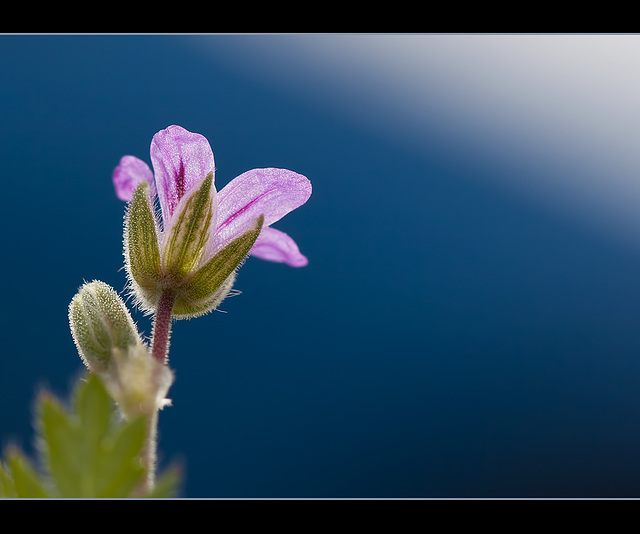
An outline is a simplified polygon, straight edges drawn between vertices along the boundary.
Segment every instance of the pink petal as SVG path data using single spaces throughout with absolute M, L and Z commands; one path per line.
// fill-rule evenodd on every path
M 252 248 L 250 254 L 268 261 L 285 263 L 293 267 L 302 267 L 308 265 L 308 259 L 300 252 L 298 247 L 294 240 L 284 232 L 269 227 L 262 230 L 258 239 Z
M 277 221 L 289 212 L 305 203 L 311 195 L 311 183 L 306 177 L 286 169 L 266 168 L 247 171 L 234 179 L 218 193 L 218 222 L 216 238 L 212 240 L 216 247 L 240 235 L 261 214 L 265 215 L 264 225 L 265 227 Z
M 151 159 L 154 171 L 158 195 L 165 224 L 167 223 L 180 199 L 195 185 L 200 183 L 209 172 L 215 172 L 214 157 L 209 143 L 205 137 L 199 134 L 190 132 L 179 126 L 173 125 L 155 134 L 151 143 L 150 151 Z
M 153 173 L 147 164 L 143 161 L 133 156 L 125 155 L 120 160 L 119 164 L 113 171 L 112 178 L 117 197 L 122 200 L 129 201 L 132 199 L 137 187 L 141 182 L 146 181 L 150 184 L 151 198 L 155 197 L 156 191 Z

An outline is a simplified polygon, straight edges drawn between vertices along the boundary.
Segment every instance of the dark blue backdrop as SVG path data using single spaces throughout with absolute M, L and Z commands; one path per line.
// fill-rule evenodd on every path
M 0 309 L 0 445 L 15 442 L 33 453 L 32 407 L 35 393 L 44 386 L 65 397 L 82 368 L 67 327 L 67 305 L 83 280 L 100 279 L 121 290 L 125 287 L 121 246 L 124 205 L 114 196 L 110 173 L 123 153 L 146 159 L 153 133 L 173 123 L 207 136 L 216 156 L 217 186 L 253 167 L 285 167 L 308 176 L 315 188 L 309 202 L 276 225 L 295 238 L 311 263 L 301 270 L 250 258 L 240 271 L 236 287 L 243 293 L 224 302 L 224 312 L 174 324 L 170 364 L 178 377 L 170 392 L 174 405 L 160 413 L 160 464 L 182 461 L 186 475 L 182 497 L 640 497 L 640 387 L 640 256 L 477 179 L 497 169 L 470 164 L 460 146 L 414 151 L 357 126 L 232 67 L 237 36 L 211 36 L 212 46 L 226 47 L 227 61 L 200 52 L 183 36 L 4 36 L 0 36 L 0 156 L 2 160 L 2 305 Z M 149 335 L 149 319 L 135 313 L 140 328 Z

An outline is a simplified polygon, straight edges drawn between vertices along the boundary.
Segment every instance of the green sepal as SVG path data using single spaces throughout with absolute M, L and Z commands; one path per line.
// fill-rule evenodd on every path
M 113 347 L 125 350 L 131 345 L 136 345 L 142 342 L 131 316 L 123 300 L 113 288 L 104 282 L 95 280 L 82 286 L 72 300 L 69 307 L 69 322 L 72 335 L 79 353 L 87 367 L 94 372 L 101 372 L 107 369 L 112 358 Z
M 179 282 L 189 275 L 200 262 L 205 250 L 214 213 L 213 201 L 211 194 L 213 183 L 213 174 L 211 171 L 205 178 L 199 188 L 194 191 L 188 198 L 180 203 L 173 215 L 173 219 L 166 242 L 163 249 L 163 262 L 165 275 L 171 278 L 175 282 Z
M 256 220 L 253 227 L 232 241 L 201 267 L 195 273 L 188 281 L 177 296 L 173 310 L 174 315 L 177 319 L 194 317 L 208 312 L 215 308 L 227 296 L 233 285 L 236 270 L 241 264 L 253 246 L 261 231 L 264 221 L 264 215 L 260 215 Z
M 143 295 L 147 299 L 152 301 L 158 294 L 157 288 L 161 277 L 161 265 L 158 238 L 158 230 L 149 195 L 149 185 L 143 181 L 137 188 L 127 211 L 125 221 L 124 244 L 126 264 L 126 269 L 131 278 L 134 285 Z

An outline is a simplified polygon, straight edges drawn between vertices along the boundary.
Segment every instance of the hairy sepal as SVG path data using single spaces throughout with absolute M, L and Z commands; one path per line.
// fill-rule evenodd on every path
M 260 215 L 255 221 L 252 227 L 228 244 L 194 273 L 178 294 L 173 309 L 174 317 L 178 319 L 193 318 L 207 313 L 218 307 L 231 290 L 235 280 L 236 270 L 240 267 L 259 235 L 264 222 L 264 216 Z
M 205 178 L 200 186 L 187 197 L 180 202 L 173 214 L 169 229 L 165 229 L 166 239 L 163 245 L 162 257 L 165 277 L 173 283 L 179 283 L 191 275 L 201 262 L 209 237 L 209 233 L 215 213 L 214 198 L 212 194 L 213 178 L 211 171 Z
M 141 308 L 149 310 L 154 308 L 158 301 L 160 293 L 159 288 L 161 281 L 161 265 L 158 241 L 158 224 L 152 207 L 152 203 L 149 193 L 149 185 L 143 181 L 137 188 L 125 216 L 124 244 L 125 266 L 133 292 Z

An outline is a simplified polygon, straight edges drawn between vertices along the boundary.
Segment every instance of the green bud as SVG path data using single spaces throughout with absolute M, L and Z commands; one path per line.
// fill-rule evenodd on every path
M 72 335 L 80 356 L 87 367 L 93 372 L 99 373 L 108 369 L 112 358 L 112 349 L 126 350 L 129 346 L 143 343 L 130 314 L 123 301 L 116 291 L 107 284 L 98 280 L 84 284 L 73 298 L 69 307 L 69 322 Z
M 151 201 L 149 195 L 149 185 L 143 181 L 137 188 L 126 215 L 125 221 L 124 244 L 125 264 L 127 272 L 135 294 L 148 305 L 157 303 L 159 293 L 158 286 L 161 275 L 161 266 L 158 239 L 158 232 L 156 220 L 153 213 Z
M 264 216 L 260 215 L 256 220 L 252 228 L 229 243 L 212 258 L 201 267 L 186 281 L 177 294 L 173 309 L 174 316 L 178 319 L 195 317 L 207 313 L 216 308 L 229 293 L 234 283 L 236 270 L 242 263 L 257 239 L 264 223 Z
M 213 173 L 210 172 L 203 181 L 200 187 L 193 192 L 182 204 L 181 208 L 176 208 L 177 218 L 173 221 L 165 244 L 163 248 L 163 259 L 164 273 L 175 283 L 179 283 L 191 274 L 194 268 L 200 264 L 209 236 L 209 232 L 214 213 L 211 191 L 213 182 Z

